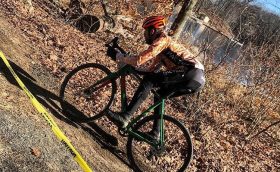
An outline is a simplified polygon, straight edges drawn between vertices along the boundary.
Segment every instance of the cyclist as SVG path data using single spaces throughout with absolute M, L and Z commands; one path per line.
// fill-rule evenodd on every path
M 125 63 L 133 66 L 137 69 L 147 71 L 127 108 L 126 112 L 119 114 L 110 114 L 110 117 L 121 127 L 126 127 L 131 117 L 136 111 L 141 104 L 147 97 L 152 88 L 159 88 L 157 91 L 158 95 L 163 98 L 169 97 L 173 97 L 200 91 L 204 85 L 205 81 L 204 72 L 204 67 L 198 60 L 194 58 L 193 54 L 182 45 L 173 40 L 164 32 L 166 21 L 163 16 L 152 16 L 145 19 L 142 26 L 145 30 L 144 35 L 146 43 L 150 45 L 148 49 L 135 56 L 131 55 L 124 55 L 118 51 L 116 58 L 118 63 Z M 154 124 L 151 134 L 158 138 L 159 136 L 159 119 Z M 158 96 L 154 96 L 154 102 L 158 102 L 160 100 Z M 154 115 L 159 114 L 159 107 L 154 110 Z M 147 68 L 142 66 L 151 61 L 151 63 Z

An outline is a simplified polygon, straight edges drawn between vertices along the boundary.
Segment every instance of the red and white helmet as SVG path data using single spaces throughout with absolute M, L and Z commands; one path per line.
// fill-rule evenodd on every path
M 149 28 L 150 27 L 157 28 L 155 29 L 162 28 L 166 25 L 166 20 L 164 16 L 152 16 L 147 18 L 146 18 L 143 23 L 142 27 L 145 29 Z

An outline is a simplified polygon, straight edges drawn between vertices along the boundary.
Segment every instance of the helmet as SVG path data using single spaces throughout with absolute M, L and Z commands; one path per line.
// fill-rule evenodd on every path
M 146 18 L 143 23 L 142 27 L 145 29 L 150 28 L 148 27 L 153 27 L 157 29 L 160 28 L 162 28 L 166 25 L 166 21 L 164 16 L 153 16 Z

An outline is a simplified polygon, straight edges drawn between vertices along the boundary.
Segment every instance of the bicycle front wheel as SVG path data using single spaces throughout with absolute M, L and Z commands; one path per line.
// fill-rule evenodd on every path
M 104 80 L 105 77 L 112 74 L 109 69 L 102 65 L 94 63 L 82 64 L 84 65 L 79 66 L 70 72 L 65 78 L 61 86 L 60 93 L 60 103 L 63 111 L 65 115 L 71 118 L 71 120 L 78 122 L 89 122 L 103 116 L 105 111 L 109 108 L 114 98 L 116 91 L 116 84 L 115 80 Z
M 155 148 L 147 143 L 134 138 L 133 136 L 129 136 L 128 139 L 127 149 L 128 157 L 134 170 L 138 172 L 143 171 L 159 171 L 163 172 L 174 171 L 178 171 L 182 172 L 187 168 L 191 160 L 193 152 L 193 149 L 190 135 L 188 131 L 183 124 L 178 121 L 170 116 L 164 115 L 163 119 L 164 127 L 164 146 L 159 148 Z M 154 120 L 161 117 L 148 116 L 135 125 L 133 130 L 138 132 L 149 133 L 152 128 Z

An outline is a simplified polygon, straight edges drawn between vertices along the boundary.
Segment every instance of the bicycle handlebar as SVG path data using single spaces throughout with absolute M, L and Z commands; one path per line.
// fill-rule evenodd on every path
M 118 49 L 122 54 L 127 54 L 127 52 L 122 48 L 118 45 L 118 39 L 120 38 L 116 37 L 113 39 L 111 39 L 113 40 L 108 43 L 104 45 L 109 48 L 107 50 L 107 55 L 112 58 L 112 60 L 116 61 L 116 57 L 117 51 L 114 49 Z

